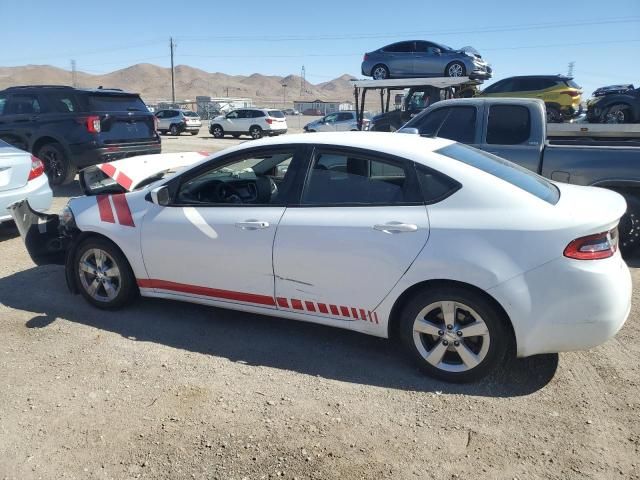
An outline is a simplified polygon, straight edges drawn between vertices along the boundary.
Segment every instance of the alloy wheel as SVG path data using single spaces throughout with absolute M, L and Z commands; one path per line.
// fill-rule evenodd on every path
M 114 259 L 105 250 L 94 248 L 86 251 L 79 260 L 78 271 L 81 284 L 86 293 L 93 299 L 100 302 L 108 302 L 116 298 L 120 291 L 122 284 L 122 280 L 121 273 Z
M 468 371 L 481 364 L 487 355 L 490 344 L 490 335 L 486 323 L 478 313 L 468 306 L 462 303 L 453 301 L 440 301 L 431 304 L 422 309 L 415 318 L 413 325 L 413 340 L 418 351 L 425 361 L 434 367 L 447 372 L 463 372 Z
M 456 63 L 449 66 L 448 71 L 449 76 L 452 77 L 459 77 L 463 76 L 463 69 L 462 65 Z

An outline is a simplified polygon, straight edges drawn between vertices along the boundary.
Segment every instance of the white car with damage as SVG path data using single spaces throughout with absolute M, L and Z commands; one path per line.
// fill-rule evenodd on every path
M 448 381 L 470 381 L 481 377 L 501 364 L 511 350 L 522 356 L 591 348 L 614 336 L 630 313 L 631 275 L 617 248 L 617 225 L 627 206 L 620 195 L 603 189 L 554 183 L 495 156 L 448 140 L 380 133 L 345 132 L 295 135 L 246 143 L 206 157 L 201 153 L 157 155 L 125 159 L 82 171 L 81 181 L 87 195 L 70 200 L 61 216 L 33 213 L 26 202 L 15 204 L 12 211 L 34 261 L 65 263 L 69 287 L 99 308 L 120 308 L 138 295 L 174 299 L 335 326 L 382 337 L 397 336 L 408 353 L 429 374 Z

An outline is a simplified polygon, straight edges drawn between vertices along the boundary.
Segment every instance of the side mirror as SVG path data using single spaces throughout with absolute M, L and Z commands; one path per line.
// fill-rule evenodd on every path
M 419 135 L 419 131 L 417 128 L 405 127 L 407 128 L 402 128 L 397 131 L 397 133 Z
M 154 204 L 161 206 L 165 206 L 169 205 L 170 200 L 168 187 L 165 185 L 153 189 L 150 193 L 151 199 Z

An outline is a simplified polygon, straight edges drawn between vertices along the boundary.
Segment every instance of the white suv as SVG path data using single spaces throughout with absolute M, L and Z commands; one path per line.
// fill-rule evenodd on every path
M 159 110 L 155 115 L 158 121 L 157 129 L 160 134 L 170 132 L 171 136 L 176 136 L 185 131 L 191 133 L 191 135 L 197 135 L 202 125 L 200 117 L 194 111 L 175 109 L 166 109 L 164 110 Z
M 209 131 L 216 138 L 221 138 L 228 134 L 236 138 L 243 134 L 248 134 L 254 139 L 258 139 L 265 135 L 277 135 L 287 133 L 287 125 L 286 118 L 282 111 L 273 109 L 246 108 L 234 110 L 225 115 L 218 116 L 211 120 Z

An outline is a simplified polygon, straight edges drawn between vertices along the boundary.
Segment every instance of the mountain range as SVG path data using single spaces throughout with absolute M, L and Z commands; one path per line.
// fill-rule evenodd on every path
M 304 82 L 300 76 L 290 75 L 284 77 L 263 75 L 258 73 L 247 76 L 212 73 L 185 65 L 175 66 L 175 87 L 177 100 L 195 100 L 196 95 L 205 95 L 213 97 L 250 97 L 255 104 L 282 104 L 285 94 L 287 105 L 294 100 L 317 100 L 353 101 L 353 89 L 349 81 L 355 77 L 346 74 L 326 82 L 315 84 Z M 151 104 L 171 99 L 171 80 L 170 69 L 147 63 L 141 63 L 105 74 L 95 75 L 79 71 L 76 72 L 76 85 L 80 87 L 89 87 L 118 88 L 129 91 L 140 93 L 145 102 Z M 45 84 L 50 85 L 73 85 L 73 76 L 71 71 L 47 65 L 28 65 L 15 67 L 0 67 L 0 89 L 17 85 Z

